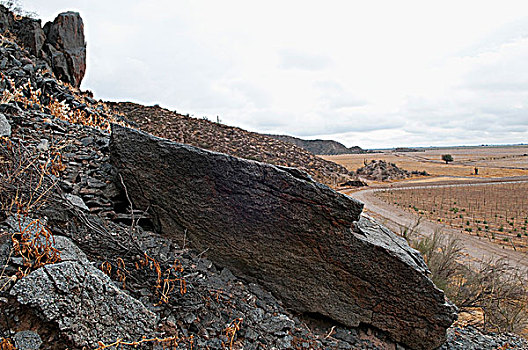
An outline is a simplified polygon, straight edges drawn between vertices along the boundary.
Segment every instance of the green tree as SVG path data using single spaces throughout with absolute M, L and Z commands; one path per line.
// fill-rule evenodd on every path
M 446 162 L 447 165 L 448 163 L 453 161 L 453 159 L 452 155 L 448 154 L 443 154 L 445 155 L 442 155 L 441 159 Z

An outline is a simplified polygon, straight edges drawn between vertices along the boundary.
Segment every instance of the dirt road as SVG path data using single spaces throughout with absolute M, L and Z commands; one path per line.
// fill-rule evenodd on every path
M 422 219 L 417 231 L 424 235 L 432 235 L 435 230 L 440 230 L 445 234 L 453 235 L 460 240 L 469 259 L 475 261 L 488 261 L 491 259 L 503 258 L 507 260 L 511 266 L 520 268 L 526 270 L 528 269 L 528 253 L 521 252 L 492 243 L 487 238 L 471 236 L 460 231 L 444 225 L 424 219 Z M 359 200 L 365 204 L 366 213 L 372 216 L 396 233 L 400 233 L 402 227 L 411 227 L 417 222 L 418 216 L 386 203 L 374 196 L 375 188 L 354 192 L 345 190 L 344 193 L 354 198 Z

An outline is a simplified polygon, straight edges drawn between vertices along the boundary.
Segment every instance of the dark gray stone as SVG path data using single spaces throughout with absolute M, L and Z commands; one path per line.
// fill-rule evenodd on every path
M 287 332 L 293 328 L 295 324 L 292 320 L 285 315 L 277 315 L 263 322 L 260 327 L 264 329 L 269 333 L 279 336 L 284 336 L 288 334 Z
M 440 346 L 445 339 L 445 331 L 456 317 L 456 309 L 427 276 L 428 270 L 420 254 L 409 247 L 405 241 L 368 218 L 360 218 L 362 204 L 302 175 L 266 164 L 242 159 L 160 139 L 142 132 L 114 125 L 110 147 L 111 161 L 122 176 L 136 208 L 150 208 L 155 224 L 162 233 L 180 243 L 186 229 L 189 244 L 198 252 L 206 251 L 208 258 L 221 266 L 228 268 L 239 277 L 262 285 L 295 311 L 322 315 L 348 326 L 371 325 L 388 333 L 394 341 L 403 343 L 414 349 L 430 349 Z
M 157 322 L 157 317 L 140 302 L 118 289 L 104 273 L 88 264 L 82 264 L 76 261 L 65 261 L 60 263 L 47 265 L 32 272 L 14 285 L 10 292 L 21 304 L 28 305 L 37 311 L 44 321 L 55 322 L 63 334 L 78 347 L 97 347 L 97 341 L 108 343 L 120 338 L 130 341 L 135 341 L 152 334 Z
M 51 63 L 52 68 L 56 76 L 61 80 L 67 82 L 76 87 L 79 87 L 86 71 L 86 46 L 84 34 L 84 24 L 78 12 L 66 12 L 58 15 L 53 22 L 48 22 L 44 27 L 44 31 L 46 35 L 46 42 L 44 49 Z
M 41 27 L 41 21 L 39 20 L 26 17 L 22 17 L 19 21 L 15 21 L 14 26 L 14 31 L 18 39 L 24 47 L 28 49 L 31 54 L 35 56 L 41 56 L 41 50 L 44 44 L 46 38 L 43 30 Z

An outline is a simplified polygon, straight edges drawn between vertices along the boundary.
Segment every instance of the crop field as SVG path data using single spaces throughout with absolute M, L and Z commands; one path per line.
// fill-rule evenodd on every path
M 463 231 L 467 234 L 475 235 L 503 245 L 509 245 L 519 250 L 527 250 L 528 244 L 528 182 L 510 182 L 494 184 L 418 187 L 380 190 L 375 192 L 376 196 L 391 204 L 424 217 L 430 220 L 440 222 Z
M 345 166 L 349 170 L 354 171 L 363 166 L 365 161 L 378 160 L 384 160 L 395 164 L 399 167 L 409 171 L 426 171 L 433 176 L 474 176 L 474 168 L 478 167 L 478 177 L 497 177 L 524 176 L 528 175 L 528 145 L 518 146 L 497 146 L 438 148 L 415 152 L 398 152 L 388 151 L 377 153 L 336 155 L 332 156 L 320 156 L 323 158 Z M 454 161 L 448 164 L 441 160 L 442 154 L 451 154 Z

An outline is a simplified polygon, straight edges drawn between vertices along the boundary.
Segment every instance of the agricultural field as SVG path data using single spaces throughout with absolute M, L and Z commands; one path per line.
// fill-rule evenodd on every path
M 512 246 L 516 249 L 526 251 L 528 247 L 528 181 L 488 184 L 454 185 L 383 189 L 376 191 L 375 195 L 392 205 L 397 206 L 433 221 L 437 221 L 463 231 L 467 234 L 479 236 L 496 243 Z
M 378 153 L 336 155 L 332 156 L 320 156 L 323 158 L 345 166 L 349 171 L 354 171 L 363 166 L 365 162 L 373 160 L 384 160 L 395 164 L 400 168 L 410 171 L 427 171 L 431 176 L 482 177 L 495 177 L 528 176 L 528 145 L 520 145 L 518 146 L 492 146 L 470 147 L 436 148 L 426 149 L 416 152 L 402 152 L 386 151 Z M 441 160 L 442 154 L 451 154 L 454 160 L 448 164 Z M 479 170 L 477 176 L 473 175 L 476 166 Z

